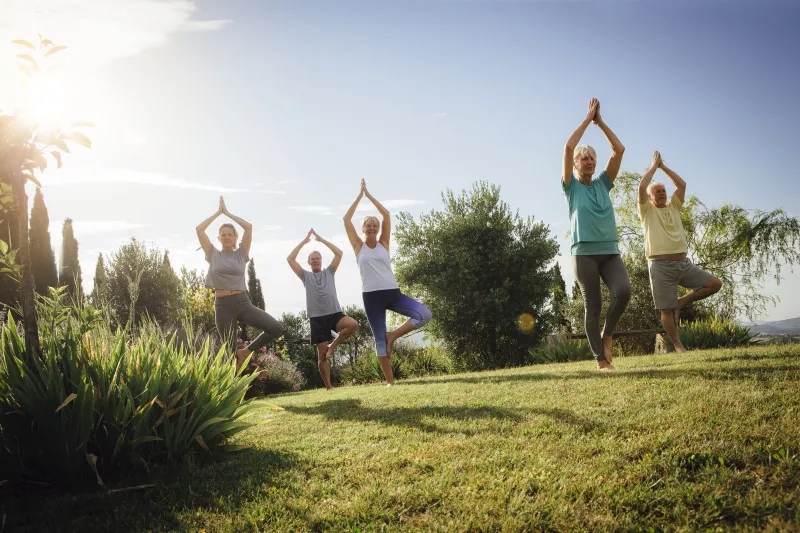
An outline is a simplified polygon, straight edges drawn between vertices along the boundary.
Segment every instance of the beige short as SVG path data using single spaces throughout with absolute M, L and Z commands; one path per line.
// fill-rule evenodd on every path
M 673 309 L 677 306 L 678 298 L 677 293 L 679 285 L 692 290 L 701 288 L 717 277 L 712 274 L 698 267 L 687 258 L 682 260 L 648 259 L 648 268 L 651 287 L 655 308 L 660 310 L 667 309 Z

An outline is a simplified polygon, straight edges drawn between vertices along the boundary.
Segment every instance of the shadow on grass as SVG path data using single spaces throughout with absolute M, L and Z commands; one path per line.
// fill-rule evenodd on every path
M 331 400 L 312 407 L 285 406 L 286 411 L 296 414 L 315 416 L 322 416 L 331 421 L 377 422 L 389 425 L 415 428 L 421 431 L 444 434 L 453 433 L 472 435 L 483 434 L 487 431 L 498 428 L 496 423 L 512 422 L 516 423 L 525 419 L 518 411 L 490 406 L 455 406 L 425 405 L 417 407 L 395 407 L 379 408 L 363 407 L 360 399 L 344 399 L 340 400 Z M 445 426 L 453 422 L 459 422 L 459 428 L 450 429 Z
M 0 503 L 0 523 L 5 512 L 5 531 L 196 531 L 203 529 L 201 524 L 193 524 L 185 519 L 192 516 L 195 509 L 235 516 L 244 505 L 259 498 L 268 498 L 264 488 L 297 491 L 291 472 L 298 467 L 298 460 L 294 455 L 276 451 L 251 449 L 228 454 L 219 460 L 200 465 L 191 464 L 156 469 L 148 479 L 131 482 L 120 488 L 153 483 L 155 486 L 138 490 L 125 490 L 115 493 L 105 491 L 63 492 L 28 491 L 24 493 L 18 492 Z

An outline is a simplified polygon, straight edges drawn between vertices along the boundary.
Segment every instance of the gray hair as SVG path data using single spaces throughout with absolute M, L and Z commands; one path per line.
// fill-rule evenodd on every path
M 652 192 L 653 188 L 654 188 L 659 185 L 664 186 L 661 182 L 656 181 L 652 181 L 647 187 L 647 194 L 651 196 Z
M 594 148 L 588 145 L 580 145 L 574 149 L 573 160 L 574 164 L 577 164 L 582 157 L 587 154 L 591 155 L 596 161 L 596 152 Z

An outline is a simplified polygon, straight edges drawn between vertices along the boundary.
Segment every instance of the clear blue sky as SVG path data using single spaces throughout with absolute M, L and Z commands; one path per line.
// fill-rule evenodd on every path
M 781 207 L 799 216 L 800 187 L 793 162 L 797 150 L 800 83 L 800 5 L 789 1 L 565 2 L 483 1 L 200 1 L 184 20 L 152 30 L 142 10 L 153 9 L 152 20 L 172 20 L 141 0 L 120 0 L 120 13 L 101 15 L 131 34 L 139 49 L 121 51 L 94 68 L 106 105 L 99 119 L 97 147 L 47 182 L 45 193 L 57 242 L 63 217 L 75 218 L 85 279 L 91 278 L 98 252 L 110 253 L 132 234 L 171 252 L 173 263 L 203 269 L 193 227 L 216 208 L 218 194 L 224 194 L 231 210 L 256 223 L 254 255 L 270 312 L 299 311 L 304 305 L 303 289 L 285 263 L 285 256 L 310 227 L 337 242 L 346 252 L 338 280 L 341 303 L 361 303 L 357 267 L 344 237 L 341 215 L 357 193 L 362 176 L 378 198 L 415 214 L 439 207 L 441 190 L 469 188 L 476 179 L 499 183 L 503 199 L 521 213 L 548 222 L 566 254 L 567 209 L 558 183 L 563 143 L 583 117 L 590 97 L 598 97 L 605 120 L 627 147 L 622 170 L 644 171 L 655 148 L 688 183 L 688 191 L 712 206 L 727 202 L 765 211 Z M 789 274 L 785 284 L 767 289 L 784 298 L 765 318 L 778 319 L 800 316 L 800 301 L 787 297 L 800 291 L 800 274 Z M 610 152 L 598 129 L 592 127 L 584 138 L 604 161 Z M 182 32 L 187 21 L 211 21 Z M 568 284 L 573 280 L 566 258 L 562 260 Z

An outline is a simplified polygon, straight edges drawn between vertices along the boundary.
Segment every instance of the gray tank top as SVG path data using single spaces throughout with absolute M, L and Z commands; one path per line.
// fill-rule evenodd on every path
M 230 252 L 220 251 L 216 247 L 212 247 L 209 259 L 209 267 L 206 279 L 206 286 L 214 289 L 225 290 L 247 290 L 245 278 L 245 274 L 248 258 L 242 248 L 237 248 L 237 250 Z

